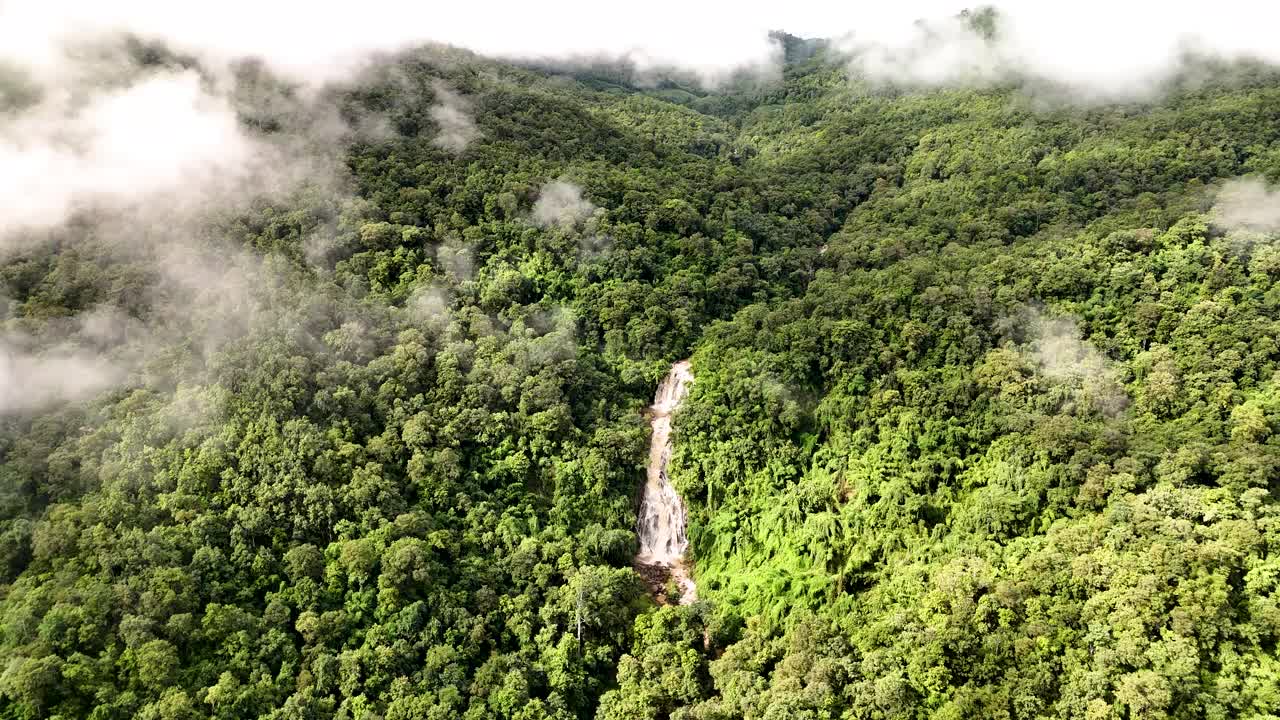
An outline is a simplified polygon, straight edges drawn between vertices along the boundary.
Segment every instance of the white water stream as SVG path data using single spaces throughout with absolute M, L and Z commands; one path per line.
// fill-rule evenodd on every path
M 670 436 L 672 415 L 688 392 L 688 386 L 693 380 L 690 362 L 685 360 L 674 364 L 658 388 L 649 413 L 652 432 L 646 483 L 640 507 L 637 530 L 641 548 L 636 562 L 667 569 L 680 590 L 680 603 L 687 604 L 696 600 L 696 587 L 683 561 L 688 545 L 686 530 L 686 511 L 682 500 L 668 479 L 667 470 L 672 448 Z

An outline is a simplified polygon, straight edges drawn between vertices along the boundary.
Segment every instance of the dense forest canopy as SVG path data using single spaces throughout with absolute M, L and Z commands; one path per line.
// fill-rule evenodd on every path
M 259 159 L 229 175 L 182 174 L 200 196 L 153 194 L 140 204 L 101 194 L 67 208 L 65 220 L 0 225 L 0 719 L 419 718 L 779 719 L 784 718 L 1276 718 L 1280 707 L 1280 194 L 1280 71 L 1261 62 L 1194 59 L 1149 97 L 1082 100 L 1027 75 L 943 87 L 872 81 L 831 44 L 780 34 L 781 72 L 724 77 L 719 84 L 607 61 L 511 63 L 435 45 L 381 57 L 353 79 L 314 91 L 249 60 L 225 77 L 162 45 L 131 39 L 115 72 L 181 88 L 221 87 L 244 146 L 222 145 L 205 170 L 237 152 Z M 686 501 L 698 603 L 660 606 L 634 569 L 636 512 L 649 438 L 643 411 L 671 362 L 691 356 L 697 379 L 674 421 L 673 480 Z M 46 102 L 18 76 L 0 73 L 0 113 L 15 117 Z M 989 10 L 961 18 L 988 38 L 998 30 Z

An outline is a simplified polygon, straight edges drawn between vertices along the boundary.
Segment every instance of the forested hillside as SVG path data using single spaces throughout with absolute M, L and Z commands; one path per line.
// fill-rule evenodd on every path
M 1280 508 L 1280 200 L 1280 72 L 1261 64 L 1200 61 L 1145 100 L 1082 102 L 1026 79 L 966 89 L 871 82 L 825 44 L 785 36 L 782 77 L 736 76 L 711 89 L 677 76 L 642 77 L 626 66 L 508 63 L 434 46 L 382 58 L 354 82 L 309 94 L 250 62 L 239 68 L 231 97 L 245 133 L 317 163 L 298 185 L 168 222 L 162 207 L 79 210 L 66 226 L 28 231 L 0 257 L 0 364 L 22 380 L 0 395 L 0 719 L 413 719 L 1278 718 L 1280 709 Z M 659 606 L 632 566 L 649 433 L 643 412 L 670 363 L 691 356 L 696 380 L 674 422 L 673 481 L 686 500 L 698 603 Z M 137 45 L 131 55 L 139 73 L 202 72 L 196 59 Z M 0 74 L 0 111 L 16 112 L 31 100 Z

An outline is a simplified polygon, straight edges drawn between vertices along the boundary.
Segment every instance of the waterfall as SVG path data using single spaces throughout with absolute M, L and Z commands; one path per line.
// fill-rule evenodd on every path
M 658 388 L 650 410 L 651 438 L 647 477 L 639 512 L 637 532 L 640 540 L 640 551 L 636 560 L 638 565 L 661 569 L 673 579 L 680 589 L 682 603 L 691 603 L 696 597 L 696 586 L 684 564 L 684 556 L 688 546 L 686 531 L 686 511 L 682 500 L 669 481 L 667 470 L 672 448 L 670 436 L 672 415 L 686 395 L 693 378 L 690 361 L 684 360 L 674 364 Z

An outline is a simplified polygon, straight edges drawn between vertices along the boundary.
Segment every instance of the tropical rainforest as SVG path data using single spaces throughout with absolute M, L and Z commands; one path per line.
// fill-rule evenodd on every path
M 1280 179 L 1280 71 L 1261 63 L 1200 60 L 1143 99 L 1082 101 L 1023 77 L 959 88 L 869 82 L 824 43 L 779 34 L 786 55 L 777 78 L 733 77 L 713 87 L 618 65 L 506 62 L 435 46 L 385 56 L 356 82 L 310 98 L 250 62 L 234 78 L 239 123 L 257 138 L 302 137 L 295 151 L 326 155 L 344 170 L 341 187 L 316 179 L 179 227 L 86 211 L 0 259 L 0 324 L 13 368 L 60 376 L 58 393 L 9 389 L 0 413 L 0 719 L 385 719 L 813 720 L 843 718 L 1278 718 L 1280 698 L 1280 223 L 1236 206 Z M 650 432 L 643 413 L 670 364 L 690 357 L 696 378 L 674 421 L 671 479 L 686 503 L 696 603 L 660 603 L 632 565 Z M 195 59 L 137 42 L 129 51 L 140 70 L 199 67 Z M 318 105 L 348 124 L 377 126 L 334 143 L 314 140 Z M 84 354 L 119 370 L 108 383 L 89 383 Z

